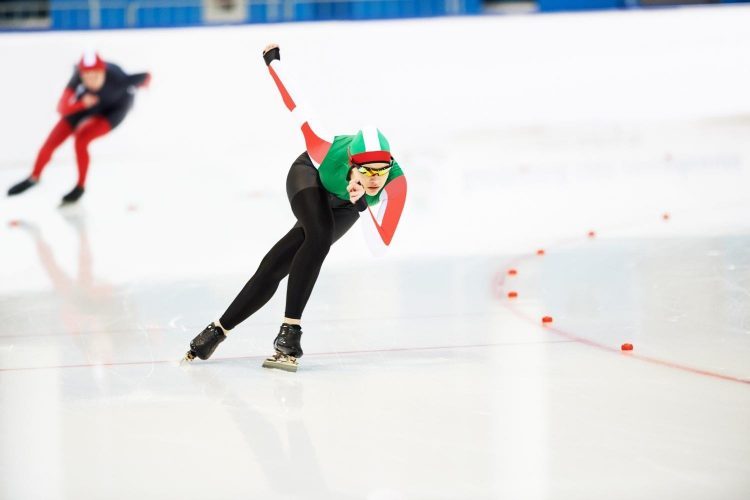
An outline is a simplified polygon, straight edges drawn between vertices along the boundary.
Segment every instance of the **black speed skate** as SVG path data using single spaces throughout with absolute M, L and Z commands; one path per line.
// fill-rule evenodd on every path
M 35 180 L 30 177 L 12 186 L 7 192 L 8 196 L 11 196 L 19 194 L 36 185 L 39 182 Z
M 268 368 L 277 368 L 287 371 L 296 372 L 298 366 L 297 359 L 304 355 L 300 344 L 302 332 L 300 325 L 290 325 L 284 322 L 281 326 L 279 333 L 274 341 L 274 348 L 277 353 L 264 361 L 262 366 Z
M 218 345 L 226 339 L 226 336 L 221 328 L 211 323 L 191 341 L 189 350 L 186 354 L 182 361 L 185 362 L 191 362 L 197 357 L 203 360 L 209 359 Z
M 67 205 L 72 204 L 78 201 L 83 195 L 85 191 L 83 187 L 77 185 L 68 193 L 64 196 L 61 201 L 61 205 Z

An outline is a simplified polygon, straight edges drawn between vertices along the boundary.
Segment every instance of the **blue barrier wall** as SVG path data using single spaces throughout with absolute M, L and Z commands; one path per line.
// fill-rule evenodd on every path
M 538 0 L 538 10 L 545 12 L 568 11 L 619 8 L 626 7 L 625 0 Z M 636 6 L 638 2 L 634 1 L 631 6 Z
M 248 0 L 243 18 L 239 23 L 258 23 L 326 20 L 362 20 L 470 14 L 481 13 L 482 0 L 366 0 L 340 1 L 290 0 L 267 2 Z M 62 30 L 134 28 L 195 26 L 209 24 L 223 24 L 206 21 L 202 0 L 176 0 L 172 2 L 165 0 L 99 0 L 97 9 L 93 9 L 88 1 L 50 0 L 51 28 Z
M 647 0 L 537 0 L 537 4 L 539 12 L 555 12 L 606 9 L 636 8 L 639 7 L 663 7 L 685 5 L 727 3 L 746 3 L 750 0 L 655 0 L 651 1 Z

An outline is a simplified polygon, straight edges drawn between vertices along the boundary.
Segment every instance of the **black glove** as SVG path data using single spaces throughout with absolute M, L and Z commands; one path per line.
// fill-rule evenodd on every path
M 273 60 L 280 60 L 280 49 L 279 47 L 275 47 L 262 54 L 267 66 L 270 65 Z
M 360 212 L 367 210 L 368 206 L 366 199 L 366 195 L 363 195 L 355 204 L 357 210 Z

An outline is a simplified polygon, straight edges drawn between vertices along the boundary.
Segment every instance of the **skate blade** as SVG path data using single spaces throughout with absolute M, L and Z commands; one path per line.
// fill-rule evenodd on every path
M 292 372 L 296 372 L 299 364 L 295 361 L 286 360 L 284 361 L 273 358 L 268 358 L 263 362 L 262 367 L 267 368 L 273 368 L 280 369 L 286 371 Z
M 79 204 L 80 199 L 73 202 L 61 201 L 58 206 L 58 209 L 62 209 L 64 213 L 69 214 L 77 213 L 82 209 L 78 208 L 82 205 Z
M 180 365 L 183 366 L 189 365 L 195 359 L 194 355 L 193 357 L 189 351 L 182 359 L 180 362 Z

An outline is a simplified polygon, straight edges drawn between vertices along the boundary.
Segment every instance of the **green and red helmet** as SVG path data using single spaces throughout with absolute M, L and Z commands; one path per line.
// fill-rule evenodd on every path
M 388 141 L 382 133 L 376 127 L 366 127 L 355 134 L 349 146 L 349 155 L 351 164 L 364 165 L 374 163 L 390 163 L 392 158 Z

